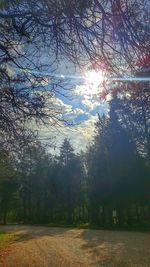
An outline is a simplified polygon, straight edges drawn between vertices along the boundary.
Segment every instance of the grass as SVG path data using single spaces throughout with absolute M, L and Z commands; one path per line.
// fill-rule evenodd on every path
M 8 239 L 9 235 L 10 234 L 8 234 L 4 232 L 0 232 L 0 248 L 1 250 Z
M 11 243 L 14 239 L 15 236 L 12 233 L 0 232 L 0 267 L 2 263 L 2 266 L 7 266 L 6 261 L 8 255 L 10 251 L 10 247 Z
M 0 252 L 4 249 L 7 244 L 11 242 L 14 238 L 14 234 L 10 233 L 2 232 L 0 232 Z
M 48 223 L 50 224 L 46 224 L 45 226 L 54 227 L 69 228 L 86 229 L 90 229 L 90 227 L 89 223 L 75 224 L 70 224 L 56 223 Z
M 101 230 L 120 231 L 137 232 L 150 232 L 150 227 L 146 227 L 132 226 L 134 227 L 125 226 L 121 227 L 117 226 L 107 226 L 103 227 L 98 225 L 94 225 L 89 223 L 71 224 L 55 223 L 51 223 L 47 224 L 42 224 L 38 226 L 42 226 L 55 227 L 65 228 L 69 228 L 82 229 Z
M 10 239 L 10 234 L 4 232 L 0 232 L 0 265 L 3 264 L 2 266 L 5 266 L 6 264 L 6 253 L 8 249 L 7 246 Z

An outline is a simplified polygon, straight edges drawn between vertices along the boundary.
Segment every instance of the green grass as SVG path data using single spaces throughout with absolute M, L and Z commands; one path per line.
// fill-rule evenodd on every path
M 39 226 L 57 227 L 64 228 L 84 229 L 99 230 L 122 231 L 140 232 L 150 232 L 150 226 L 134 226 L 130 227 L 128 226 L 124 226 L 120 227 L 116 225 L 117 226 L 107 226 L 103 227 L 101 226 L 88 223 L 76 223 L 71 224 L 61 223 L 47 223 L 43 224 L 33 223 L 28 225 Z
M 86 229 L 90 229 L 90 227 L 89 223 L 75 224 L 70 224 L 56 223 L 48 223 L 50 224 L 40 225 L 43 226 L 54 227 L 69 228 Z
M 124 226 L 125 227 L 111 226 L 107 226 L 103 227 L 98 225 L 93 225 L 89 223 L 74 224 L 68 225 L 69 224 L 53 223 L 48 223 L 50 224 L 40 225 L 43 226 L 54 227 L 69 228 L 84 229 L 97 230 L 118 231 L 139 232 L 150 232 L 150 227 L 137 227 L 139 226 L 135 227 L 136 226 L 132 227 Z
M 0 233 L 0 251 L 2 249 L 6 241 L 7 241 L 8 235 L 7 233 Z
M 10 234 L 4 232 L 0 232 L 0 250 L 3 249 L 4 245 L 5 247 L 6 242 L 10 240 Z

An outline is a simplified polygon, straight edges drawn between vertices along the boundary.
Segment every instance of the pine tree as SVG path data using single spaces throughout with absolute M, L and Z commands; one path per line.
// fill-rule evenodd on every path
M 82 165 L 80 161 L 80 158 L 76 155 L 75 154 L 73 149 L 70 143 L 67 139 L 65 139 L 61 147 L 60 152 L 60 158 L 59 158 L 61 166 L 60 171 L 60 183 L 62 187 L 62 201 L 64 204 L 64 212 L 66 209 L 67 222 L 68 224 L 72 224 L 75 219 L 76 214 L 75 209 L 77 209 L 80 202 L 81 190 L 82 190 L 81 186 L 82 174 Z
M 137 203 L 139 195 L 143 195 L 145 191 L 146 177 L 143 161 L 137 153 L 136 145 L 131 138 L 127 127 L 123 127 L 116 112 L 119 98 L 115 97 L 110 101 L 110 106 L 109 119 L 100 117 L 96 125 L 97 129 L 97 134 L 95 137 L 93 146 L 91 150 L 91 160 L 89 163 L 90 188 L 91 218 L 91 222 L 103 225 L 109 224 L 113 224 L 114 219 L 112 214 L 114 210 L 116 214 L 115 222 L 120 225 L 131 224 L 131 215 L 130 215 L 133 204 Z

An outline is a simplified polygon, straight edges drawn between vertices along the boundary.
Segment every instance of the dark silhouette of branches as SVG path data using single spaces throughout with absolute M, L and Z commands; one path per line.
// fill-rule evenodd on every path
M 111 74 L 117 73 L 119 75 L 147 65 L 150 52 L 149 47 L 150 34 L 149 21 L 148 1 L 130 0 L 119 0 L 115 1 L 111 0 L 91 0 L 87 1 L 79 0 L 62 0 L 41 0 L 37 1 L 33 0 L 13 0 L 2 3 L 0 9 L 0 70 L 1 92 L 0 104 L 1 114 L 1 132 L 10 134 L 15 137 L 18 130 L 22 132 L 27 122 L 32 119 L 44 121 L 50 116 L 52 124 L 57 124 L 58 120 L 63 120 L 61 112 L 51 107 L 45 108 L 48 99 L 52 99 L 57 93 L 62 92 L 63 84 L 59 82 L 55 84 L 50 82 L 48 87 L 46 76 L 42 75 L 46 69 L 52 73 L 56 70 L 58 61 L 66 58 L 70 60 L 74 63 L 82 66 L 90 63 L 95 68 L 100 68 Z M 44 55 L 46 58 L 45 62 L 43 59 Z

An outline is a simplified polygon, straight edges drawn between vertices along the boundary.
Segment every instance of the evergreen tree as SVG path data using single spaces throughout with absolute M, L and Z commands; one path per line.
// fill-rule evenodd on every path
M 7 221 L 8 214 L 12 209 L 16 191 L 17 191 L 17 188 L 18 184 L 16 174 L 10 158 L 7 152 L 3 150 L 1 150 L 0 153 L 0 214 L 1 218 L 0 221 L 2 221 L 5 225 Z
M 132 205 L 136 203 L 137 199 L 137 191 L 144 195 L 144 187 L 142 185 L 147 183 L 144 162 L 137 153 L 135 142 L 133 143 L 127 128 L 123 128 L 116 112 L 118 103 L 118 98 L 111 99 L 110 105 L 109 120 L 105 117 L 101 118 L 99 115 L 99 120 L 96 126 L 98 129 L 91 152 L 91 161 L 89 164 L 90 188 L 91 218 L 91 222 L 104 225 L 113 223 L 114 219 L 112 215 L 116 213 L 115 220 L 120 226 L 126 223 L 130 224 L 131 219 L 130 216 L 130 212 Z
M 70 143 L 67 139 L 65 139 L 60 150 L 60 157 L 59 159 L 61 164 L 60 175 L 60 181 L 62 188 L 62 196 L 64 203 L 64 209 L 66 209 L 67 217 L 67 223 L 70 224 L 75 220 L 75 209 L 79 203 L 80 199 L 81 190 L 82 168 L 79 157 L 75 155 L 74 151 Z

